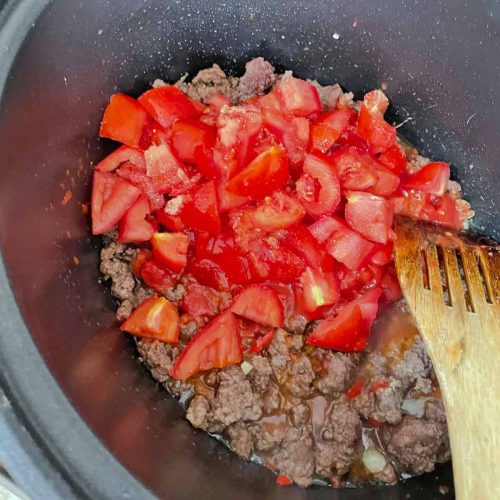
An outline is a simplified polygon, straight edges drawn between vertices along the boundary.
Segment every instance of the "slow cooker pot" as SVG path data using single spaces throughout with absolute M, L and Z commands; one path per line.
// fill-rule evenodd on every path
M 465 2 L 424 0 L 404 3 L 393 0 L 270 0 L 214 1 L 127 0 L 23 0 L 0 3 L 1 103 L 0 128 L 0 365 L 0 458 L 18 483 L 35 498 L 129 498 L 214 499 L 309 498 L 313 499 L 442 498 L 437 486 L 452 486 L 451 466 L 441 466 L 433 473 L 391 487 L 336 491 L 326 487 L 278 488 L 271 472 L 257 465 L 245 463 L 209 436 L 195 430 L 184 420 L 180 406 L 155 384 L 134 357 L 133 345 L 116 328 L 112 298 L 98 280 L 98 240 L 91 237 L 82 205 L 89 199 L 90 164 L 105 156 L 111 145 L 97 139 L 98 122 L 109 95 L 119 89 L 132 95 L 143 91 L 156 76 L 172 80 L 216 62 L 228 71 L 241 72 L 246 60 L 259 54 L 269 59 L 280 70 L 291 69 L 300 77 L 316 78 L 323 83 L 337 81 L 358 95 L 385 82 L 393 105 L 388 119 L 401 124 L 400 133 L 431 157 L 452 162 L 454 177 L 464 185 L 464 195 L 477 211 L 474 229 L 499 239 L 500 235 L 499 105 L 500 81 L 500 4 L 494 0 Z

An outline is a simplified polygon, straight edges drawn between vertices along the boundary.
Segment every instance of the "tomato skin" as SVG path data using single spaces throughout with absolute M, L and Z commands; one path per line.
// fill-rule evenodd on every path
M 457 229 L 462 228 L 462 219 L 456 205 L 455 200 L 445 195 L 446 196 L 437 197 L 437 199 L 430 199 L 428 203 L 424 207 L 421 216 L 422 219 L 437 223 L 446 226 Z
M 305 210 L 301 204 L 295 199 L 281 191 L 275 191 L 271 196 L 265 197 L 261 204 L 254 209 L 247 212 L 250 222 L 256 227 L 265 231 L 269 232 L 281 229 L 285 229 L 298 223 L 302 220 L 305 215 Z
M 355 306 L 351 308 L 342 308 L 339 312 L 337 316 L 328 318 L 322 321 L 307 338 L 306 342 L 315 346 L 329 349 L 333 349 L 345 352 L 357 352 L 364 349 L 366 342 L 367 332 L 365 332 L 362 323 L 362 316 L 360 306 Z
M 285 184 L 288 179 L 288 160 L 283 150 L 278 147 L 272 147 L 258 156 L 243 170 L 228 182 L 227 188 L 230 192 L 256 200 L 272 194 L 275 190 L 280 188 Z
M 415 190 L 435 195 L 441 196 L 445 193 L 450 177 L 450 168 L 448 163 L 442 162 L 430 162 L 419 170 L 410 176 L 406 182 L 404 188 L 406 190 Z
M 116 149 L 102 160 L 95 166 L 95 169 L 106 172 L 111 172 L 117 169 L 122 163 L 128 162 L 138 169 L 144 171 L 146 170 L 146 166 L 143 152 L 139 150 L 126 145 L 122 145 Z
M 361 392 L 365 384 L 365 382 L 364 378 L 360 377 L 355 382 L 347 391 L 346 393 L 346 397 L 351 400 L 356 398 Z
M 151 122 L 151 118 L 138 101 L 124 94 L 118 93 L 112 95 L 104 113 L 99 132 L 99 136 L 115 140 L 133 148 L 141 148 L 144 144 L 143 137 L 145 131 Z
M 392 207 L 388 200 L 368 193 L 351 191 L 347 195 L 347 204 L 345 208 L 345 217 L 348 224 L 366 238 L 371 241 L 385 245 L 390 238 L 393 219 L 393 212 Z
M 334 212 L 339 204 L 341 199 L 339 180 L 334 170 L 327 160 L 316 155 L 309 154 L 304 161 L 302 177 L 297 181 L 296 186 L 298 196 L 305 208 L 312 216 L 317 217 Z
M 128 318 L 121 326 L 121 330 L 129 333 L 135 336 L 153 338 L 163 342 L 174 343 L 178 342 L 179 330 L 179 318 L 177 308 L 164 297 L 150 297 L 137 307 Z
M 154 233 L 150 241 L 153 249 L 153 256 L 157 261 L 175 272 L 179 272 L 183 270 L 187 263 L 188 237 L 183 233 Z
M 235 299 L 230 309 L 235 314 L 244 318 L 273 327 L 282 328 L 284 324 L 284 313 L 283 306 L 276 291 L 268 287 L 261 285 L 251 285 L 243 290 Z
M 95 170 L 93 176 L 93 180 L 91 200 L 92 226 L 92 233 L 95 235 L 102 234 L 113 228 L 131 207 L 140 195 L 140 190 L 128 182 L 112 173 Z
M 348 228 L 336 230 L 325 244 L 327 250 L 336 260 L 352 270 L 358 270 L 372 253 L 374 248 L 374 244 L 362 237 L 359 233 Z
M 253 354 L 258 354 L 269 347 L 274 337 L 274 330 L 270 330 L 262 336 L 257 338 L 252 344 L 249 351 Z
M 408 162 L 407 158 L 402 149 L 398 144 L 395 144 L 382 153 L 381 153 L 378 159 L 383 165 L 391 170 L 395 174 L 400 177 L 406 170 Z
M 154 225 L 145 218 L 151 213 L 150 205 L 148 199 L 143 195 L 141 195 L 131 208 L 124 215 L 119 224 L 119 228 L 118 241 L 122 243 L 141 243 L 149 240 L 152 236 L 155 230 Z
M 308 267 L 300 277 L 300 281 L 303 290 L 304 312 L 311 313 L 322 307 L 334 304 L 340 299 L 340 295 L 337 282 L 333 273 L 325 273 L 321 270 L 315 269 Z
M 283 77 L 276 85 L 275 90 L 281 102 L 286 110 L 296 116 L 303 117 L 309 117 L 318 114 L 322 108 L 318 92 L 316 88 L 310 83 L 300 79 L 292 77 Z
M 232 312 L 227 312 L 218 316 L 198 332 L 189 342 L 177 360 L 172 370 L 171 375 L 175 380 L 184 380 L 201 371 L 206 371 L 215 368 L 224 368 L 231 365 L 240 363 L 242 359 L 242 355 L 238 325 Z
M 399 284 L 394 266 L 390 265 L 386 269 L 384 274 L 380 281 L 380 286 L 383 291 L 383 296 L 386 302 L 390 303 L 398 300 L 403 297 L 403 294 Z
M 200 172 L 204 175 L 203 171 L 207 161 L 207 156 L 215 144 L 216 137 L 216 133 L 215 129 L 195 120 L 179 120 L 173 124 L 172 129 L 171 143 L 173 151 L 180 160 L 188 162 L 195 165 L 199 168 L 197 163 L 201 164 Z
M 160 265 L 155 259 L 145 261 L 140 270 L 140 276 L 145 283 L 151 288 L 157 292 L 162 294 L 174 287 L 177 281 L 176 277 L 171 270 L 167 269 Z
M 200 115 L 200 111 L 190 99 L 180 90 L 176 86 L 170 85 L 152 89 L 147 91 L 140 96 L 138 101 L 151 116 L 163 127 L 168 128 L 177 120 L 182 119 L 194 118 Z
M 280 486 L 288 486 L 292 484 L 293 482 L 288 476 L 281 474 L 279 474 L 276 479 L 276 484 Z
M 311 127 L 311 133 L 310 150 L 316 150 L 326 154 L 333 146 L 347 127 L 352 119 L 356 114 L 356 112 L 350 108 L 345 108 L 341 109 L 338 109 L 322 114 Z
M 324 261 L 324 251 L 305 226 L 301 225 L 296 225 L 284 231 L 281 239 L 286 247 L 290 248 L 293 252 L 301 258 L 306 264 L 314 269 L 319 269 Z

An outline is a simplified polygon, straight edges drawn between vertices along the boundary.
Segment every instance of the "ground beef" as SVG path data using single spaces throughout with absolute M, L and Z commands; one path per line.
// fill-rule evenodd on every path
M 329 394 L 334 395 L 338 393 L 344 392 L 352 385 L 358 357 L 355 355 L 351 355 L 318 349 L 321 354 L 321 364 L 323 368 L 321 375 L 316 382 L 317 389 L 324 394 Z
M 255 392 L 260 393 L 266 390 L 269 386 L 271 376 L 273 372 L 268 359 L 260 355 L 250 357 L 248 361 L 253 367 L 253 368 L 248 375 L 250 381 Z
M 101 249 L 101 258 L 100 269 L 106 280 L 111 279 L 111 291 L 115 297 L 121 300 L 133 299 L 134 295 L 134 289 L 136 285 L 136 281 L 130 269 L 130 263 L 135 255 L 135 250 L 117 242 L 112 242 Z
M 339 84 L 329 85 L 323 86 L 315 80 L 309 82 L 314 85 L 318 91 L 319 97 L 324 110 L 327 110 L 336 108 L 339 99 L 343 94 L 342 89 Z
M 406 391 L 419 379 L 428 377 L 432 368 L 432 364 L 428 355 L 427 354 L 422 340 L 418 336 L 411 348 L 404 353 L 402 361 L 397 364 L 393 369 L 393 374 L 401 383 L 403 391 Z
M 237 91 L 239 100 L 243 100 L 257 95 L 261 95 L 268 89 L 274 85 L 276 78 L 274 67 L 268 62 L 261 57 L 253 59 L 246 63 L 244 75 L 239 80 Z
M 246 427 L 240 424 L 236 424 L 228 427 L 228 437 L 229 435 L 231 449 L 236 453 L 244 458 L 248 459 L 252 451 L 253 446 L 252 441 L 252 437 L 250 433 Z
M 267 452 L 278 449 L 278 445 L 280 445 L 284 438 L 288 428 L 286 422 L 286 415 L 284 417 L 281 421 L 273 422 L 265 422 L 248 425 L 248 429 L 252 437 L 253 445 L 254 449 L 259 452 Z
M 289 411 L 289 418 L 291 422 L 295 427 L 300 428 L 307 424 L 311 416 L 311 412 L 309 406 L 305 404 L 299 404 L 293 406 Z
M 279 389 L 277 385 L 273 383 L 263 394 L 261 399 L 262 403 L 262 408 L 265 415 L 268 415 L 273 413 L 280 407 L 281 403 L 281 397 Z
M 195 395 L 192 399 L 187 410 L 186 417 L 189 422 L 195 427 L 207 430 L 207 418 L 210 408 L 210 404 L 208 400 L 204 396 L 200 395 Z
M 312 386 L 315 376 L 310 359 L 307 355 L 303 355 L 291 363 L 289 370 L 289 377 L 286 383 L 286 387 L 292 396 L 300 398 L 306 397 L 311 394 Z
M 279 381 L 282 380 L 287 366 L 290 360 L 290 356 L 289 347 L 287 341 L 287 332 L 282 329 L 277 329 L 268 350 L 270 357 L 270 363 L 275 375 Z
M 387 422 L 391 424 L 396 424 L 400 422 L 402 417 L 402 412 L 401 408 L 403 397 L 402 398 L 401 384 L 399 381 L 392 379 L 389 386 L 378 389 L 375 394 L 374 410 L 369 417 L 382 422 Z

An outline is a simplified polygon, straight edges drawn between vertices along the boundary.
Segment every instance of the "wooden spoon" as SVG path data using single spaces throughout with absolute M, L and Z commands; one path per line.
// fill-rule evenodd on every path
M 396 222 L 395 263 L 401 287 L 433 363 L 445 404 L 451 448 L 456 498 L 460 500 L 500 500 L 500 245 L 489 241 L 475 241 L 462 234 L 449 232 L 435 226 L 398 217 Z

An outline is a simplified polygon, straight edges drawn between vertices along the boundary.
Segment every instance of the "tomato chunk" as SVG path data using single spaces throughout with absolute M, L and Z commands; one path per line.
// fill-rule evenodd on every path
M 323 216 L 315 222 L 308 227 L 308 229 L 317 241 L 322 244 L 327 240 L 339 229 L 347 228 L 345 221 L 339 217 L 333 216 Z
M 393 211 L 389 201 L 381 197 L 362 192 L 349 192 L 347 195 L 347 204 L 345 208 L 345 218 L 349 225 L 369 240 L 385 245 L 390 238 L 393 219 Z
M 203 318 L 217 316 L 220 299 L 220 294 L 210 287 L 203 286 L 197 283 L 190 283 L 186 288 L 185 294 L 180 302 L 180 306 L 184 312 L 192 316 L 196 320 Z
M 177 281 L 175 276 L 171 270 L 165 268 L 153 259 L 145 261 L 140 269 L 140 276 L 147 285 L 154 290 L 162 294 L 174 287 Z
M 333 153 L 331 160 L 335 166 L 342 189 L 347 190 L 366 190 L 375 185 L 377 181 L 377 177 L 374 172 L 376 166 L 371 158 L 366 154 L 352 147 L 347 147 Z
M 296 225 L 282 232 L 281 240 L 286 247 L 290 248 L 296 255 L 300 256 L 307 265 L 315 269 L 320 267 L 324 260 L 324 252 L 316 240 L 304 225 Z
M 400 183 L 400 179 L 397 175 L 381 165 L 379 165 L 373 173 L 376 177 L 376 181 L 374 185 L 368 188 L 367 191 L 380 196 L 388 196 L 394 193 L 398 188 Z
M 325 245 L 328 251 L 337 261 L 342 263 L 351 270 L 356 270 L 360 268 L 374 249 L 374 244 L 364 238 L 357 232 L 347 228 L 336 230 Z
M 134 148 L 138 148 L 143 146 L 143 136 L 146 129 L 151 121 L 151 118 L 138 101 L 124 94 L 117 93 L 111 96 L 108 106 L 106 107 L 100 128 L 99 135 L 122 143 Z
M 276 85 L 275 90 L 279 98 L 286 110 L 296 116 L 305 117 L 309 117 L 320 112 L 322 108 L 317 89 L 307 81 L 292 77 L 284 77 Z
M 283 150 L 278 147 L 272 147 L 258 156 L 244 169 L 227 183 L 227 189 L 236 194 L 249 197 L 253 199 L 259 199 L 271 194 L 285 184 L 288 178 L 288 160 Z
M 173 124 L 171 141 L 172 147 L 177 157 L 181 160 L 197 165 L 203 154 L 208 154 L 208 151 L 215 145 L 216 133 L 215 129 L 195 120 L 179 120 Z M 198 147 L 202 151 L 197 154 L 196 154 Z
M 308 267 L 300 277 L 300 282 L 303 289 L 304 309 L 307 314 L 315 311 L 321 307 L 334 304 L 340 299 L 340 295 L 338 285 L 335 276 L 331 273 L 325 273 L 321 270 L 315 269 Z
M 306 341 L 309 344 L 324 348 L 337 350 L 345 352 L 356 352 L 365 349 L 367 333 L 363 327 L 361 310 L 359 306 L 355 306 L 350 308 L 342 308 L 339 312 L 337 316 L 328 318 L 322 321 L 313 331 Z
M 231 311 L 236 314 L 245 318 L 256 322 L 274 327 L 283 327 L 284 321 L 284 313 L 283 306 L 276 291 L 263 285 L 253 285 L 244 289 L 236 298 L 231 307 Z
M 325 154 L 329 151 L 347 127 L 349 123 L 356 114 L 355 111 L 350 108 L 343 108 L 330 111 L 321 115 L 311 128 L 311 150 L 317 150 Z
M 165 206 L 165 199 L 163 195 L 158 192 L 152 179 L 143 171 L 129 163 L 125 163 L 116 171 L 117 175 L 127 180 L 132 184 L 139 188 L 147 197 L 153 210 L 158 210 Z
M 254 354 L 258 354 L 269 347 L 274 337 L 274 330 L 270 330 L 262 336 L 258 337 L 252 344 L 250 348 L 250 352 Z
M 402 149 L 398 144 L 395 144 L 379 155 L 379 161 L 397 175 L 400 176 L 405 172 L 408 161 Z
M 358 297 L 343 307 L 348 308 L 359 307 L 361 311 L 363 327 L 369 333 L 373 322 L 377 316 L 379 299 L 382 293 L 382 288 L 374 288 L 365 292 Z
M 357 133 L 362 137 L 367 140 L 371 147 L 374 154 L 381 153 L 394 145 L 396 137 L 396 129 L 390 125 L 384 120 L 383 115 L 387 109 L 389 103 L 387 98 L 381 90 L 376 90 L 366 93 L 358 116 L 357 129 Z
M 226 312 L 213 320 L 196 334 L 190 341 L 176 362 L 171 373 L 172 377 L 177 380 L 185 380 L 196 373 L 216 368 L 224 368 L 231 365 L 240 363 L 242 359 L 242 355 L 238 325 L 232 312 Z
M 128 182 L 113 174 L 108 172 L 103 172 L 96 170 L 93 176 L 93 183 L 91 199 L 92 225 L 92 233 L 95 235 L 105 233 L 115 226 L 135 202 L 140 195 L 140 190 Z
M 142 94 L 138 99 L 146 111 L 163 127 L 168 128 L 177 120 L 182 119 L 195 118 L 201 114 L 197 106 L 180 90 L 176 86 L 170 85 L 152 89 Z
M 442 195 L 445 193 L 450 177 L 450 168 L 448 163 L 442 162 L 431 162 L 426 165 L 409 177 L 405 185 L 405 189 L 409 190 L 411 189 L 437 195 Z
M 151 239 L 151 246 L 152 244 L 154 258 L 159 262 L 176 272 L 180 272 L 186 266 L 187 262 L 188 238 L 184 233 L 155 233 Z
M 139 278 L 141 277 L 141 272 L 143 267 L 145 263 L 152 259 L 152 252 L 147 249 L 142 248 L 137 250 L 135 258 L 131 261 L 131 270 L 134 275 Z
M 249 212 L 249 219 L 253 225 L 265 231 L 273 231 L 287 228 L 296 224 L 302 220 L 305 215 L 305 209 L 298 201 L 281 191 L 276 191 L 270 197 L 265 197 L 261 205 Z
M 121 330 L 136 336 L 152 338 L 159 340 L 163 342 L 174 343 L 178 342 L 179 330 L 179 318 L 177 308 L 164 297 L 150 297 L 137 307 L 126 321 L 121 326 Z
M 326 160 L 315 155 L 309 154 L 304 161 L 303 169 L 304 175 L 296 182 L 296 187 L 299 198 L 308 212 L 312 215 L 316 217 L 334 212 L 339 204 L 341 199 L 339 181 L 335 172 L 332 167 Z
M 119 224 L 119 228 L 118 241 L 124 243 L 128 242 L 135 243 L 141 243 L 149 240 L 152 236 L 155 229 L 152 223 L 145 219 L 151 212 L 150 205 L 148 200 L 143 194 L 126 213 L 121 220 Z
M 111 172 L 117 169 L 122 163 L 128 162 L 138 169 L 144 171 L 146 170 L 146 166 L 143 152 L 125 145 L 122 145 L 98 163 L 95 168 L 100 171 Z

